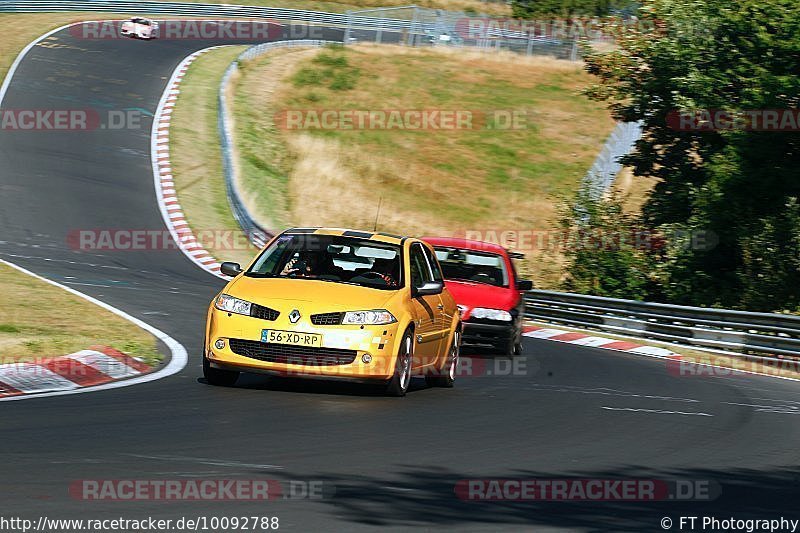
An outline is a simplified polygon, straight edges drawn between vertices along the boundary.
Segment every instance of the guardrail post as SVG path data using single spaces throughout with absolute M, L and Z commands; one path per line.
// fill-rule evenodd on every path
M 344 37 L 344 45 L 348 45 L 350 41 L 351 34 L 352 18 L 352 12 L 348 9 L 345 14 L 346 16 L 346 25 Z
M 415 44 L 415 39 L 418 23 L 419 9 L 414 6 L 412 20 L 409 34 L 408 45 L 413 47 Z

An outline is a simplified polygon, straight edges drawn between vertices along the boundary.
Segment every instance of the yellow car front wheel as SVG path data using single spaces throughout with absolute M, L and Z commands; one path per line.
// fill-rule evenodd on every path
M 436 375 L 426 375 L 426 381 L 429 386 L 443 387 L 450 388 L 454 386 L 455 379 L 459 361 L 460 353 L 461 333 L 459 329 L 454 332 L 453 338 L 445 365 L 440 369 Z
M 387 385 L 386 391 L 387 395 L 400 397 L 405 395 L 410 384 L 413 353 L 413 333 L 408 329 L 403 336 L 396 360 L 394 375 Z
M 238 379 L 240 374 L 240 372 L 212 368 L 207 357 L 204 354 L 203 359 L 203 374 L 208 384 L 218 386 L 231 386 L 235 384 Z

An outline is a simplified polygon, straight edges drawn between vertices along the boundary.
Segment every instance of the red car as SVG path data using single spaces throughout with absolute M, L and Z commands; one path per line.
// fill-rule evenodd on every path
M 462 345 L 490 347 L 505 355 L 520 354 L 525 303 L 523 296 L 524 291 L 531 290 L 533 285 L 531 281 L 518 279 L 512 258 L 522 256 L 509 253 L 506 249 L 496 244 L 452 238 L 422 238 L 432 245 L 442 268 L 446 286 L 455 299 L 460 310 L 463 324 Z

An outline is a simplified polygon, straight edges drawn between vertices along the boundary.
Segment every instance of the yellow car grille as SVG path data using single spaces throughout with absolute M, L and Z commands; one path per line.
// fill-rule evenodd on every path
M 268 343 L 239 339 L 230 339 L 230 349 L 238 355 L 267 362 L 313 366 L 325 366 L 349 364 L 355 360 L 357 354 L 355 350 L 309 347 L 282 344 Z
M 344 312 L 333 312 L 331 313 L 327 313 L 317 314 L 311 315 L 311 320 L 312 324 L 317 325 L 339 325 L 344 317 Z
M 250 316 L 265 320 L 273 321 L 277 319 L 280 314 L 280 312 L 276 310 L 256 304 L 252 304 L 251 307 Z

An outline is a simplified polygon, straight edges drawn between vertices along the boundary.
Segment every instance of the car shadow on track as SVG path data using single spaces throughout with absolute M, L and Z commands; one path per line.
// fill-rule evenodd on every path
M 243 373 L 239 378 L 233 389 L 264 390 L 279 392 L 310 394 L 372 397 L 385 396 L 385 386 L 378 384 L 364 383 L 319 379 L 306 379 Z M 415 377 L 411 381 L 408 392 L 410 394 L 432 388 L 427 385 L 424 379 Z M 204 378 L 197 378 L 198 383 L 210 386 Z
M 344 380 L 286 377 L 243 372 L 233 388 L 295 393 L 370 397 L 385 396 L 385 386 L 378 383 L 352 382 Z M 510 375 L 514 368 L 512 361 L 516 358 L 525 359 L 525 373 L 538 371 L 539 363 L 531 353 L 517 356 L 498 353 L 496 349 L 469 346 L 461 356 L 461 361 L 457 370 L 457 388 L 459 379 L 468 378 Z M 428 385 L 422 377 L 414 376 L 409 387 L 408 394 L 413 394 L 424 391 L 439 389 Z M 197 379 L 198 383 L 210 386 L 203 377 Z
M 677 468 L 657 469 L 639 465 L 630 465 L 613 469 L 597 469 L 567 472 L 555 466 L 553 471 L 539 471 L 527 469 L 501 470 L 476 475 L 465 469 L 405 467 L 382 476 L 350 475 L 346 477 L 315 476 L 332 490 L 335 496 L 322 499 L 340 519 L 375 527 L 442 527 L 486 530 L 511 529 L 516 531 L 555 528 L 577 531 L 650 531 L 690 529 L 679 525 L 680 517 L 692 516 L 745 519 L 796 518 L 797 483 L 800 478 L 800 469 L 755 470 L 751 469 Z M 568 501 L 468 501 L 463 497 L 468 493 L 458 488 L 475 479 L 514 480 L 637 480 L 673 483 L 677 481 L 709 481 L 718 488 L 713 499 L 702 498 L 678 502 L 657 491 L 658 500 Z M 661 526 L 663 517 L 668 517 L 673 527 Z M 702 529 L 699 518 L 695 530 Z
M 485 359 L 502 358 L 507 358 L 514 357 L 512 354 L 504 353 L 495 348 L 476 346 L 464 346 L 461 350 L 461 356 L 464 357 Z

